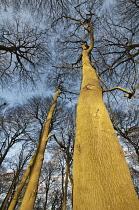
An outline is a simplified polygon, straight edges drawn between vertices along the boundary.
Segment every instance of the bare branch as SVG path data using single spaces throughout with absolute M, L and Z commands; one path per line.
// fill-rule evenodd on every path
M 59 66 L 53 66 L 51 67 L 60 68 L 72 68 L 70 69 L 77 68 L 81 68 L 82 66 L 71 67 Z
M 66 150 L 67 148 L 61 143 L 63 142 L 61 142 L 57 139 L 55 135 L 53 135 L 53 136 L 55 140 L 61 148 L 62 148 Z
M 127 98 L 131 99 L 135 93 L 135 90 L 132 91 L 132 92 L 120 87 L 114 87 L 114 88 L 103 90 L 103 92 L 105 92 L 112 91 L 117 89 L 122 91 L 128 94 L 129 95 L 124 95 L 124 97 L 129 97 Z
M 68 16 L 64 16 L 62 17 L 66 18 L 79 22 L 85 29 L 86 30 L 89 32 L 91 31 L 89 29 L 84 22 L 82 20 L 73 18 Z

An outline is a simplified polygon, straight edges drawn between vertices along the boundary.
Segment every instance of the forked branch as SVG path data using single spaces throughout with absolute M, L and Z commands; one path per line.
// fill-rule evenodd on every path
M 71 20 L 79 22 L 84 28 L 87 32 L 88 30 L 88 32 L 90 36 L 90 45 L 88 49 L 86 50 L 90 53 L 94 46 L 94 28 L 92 22 L 91 24 L 92 15 L 94 14 L 90 13 L 89 16 L 91 16 L 87 19 L 83 19 L 85 20 L 83 21 L 80 19 L 73 18 L 68 16 L 62 16 L 65 18 L 71 19 Z
M 119 87 L 114 87 L 114 88 L 103 90 L 103 92 L 105 92 L 112 91 L 117 89 L 122 91 L 128 94 L 129 95 L 124 95 L 124 97 L 126 97 L 130 99 L 133 97 L 137 88 L 133 89 L 133 91 L 129 91 L 123 88 Z

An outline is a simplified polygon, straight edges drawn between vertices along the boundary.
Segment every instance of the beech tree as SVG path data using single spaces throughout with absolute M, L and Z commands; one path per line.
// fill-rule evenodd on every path
M 130 38 L 134 36 L 133 32 L 115 20 L 102 13 L 103 8 L 98 6 L 105 6 L 102 1 L 97 0 L 93 1 L 60 1 L 60 6 L 66 5 L 67 13 L 60 9 L 60 14 L 56 13 L 56 18 L 52 24 L 60 35 L 56 41 L 61 44 L 60 52 L 59 54 L 62 58 L 61 64 L 55 67 L 68 71 L 78 69 L 82 71 L 82 77 L 80 93 L 77 106 L 76 131 L 74 150 L 73 173 L 74 180 L 73 201 L 73 209 L 117 209 L 121 210 L 126 209 L 138 209 L 138 199 L 134 189 L 129 170 L 121 147 L 117 138 L 107 110 L 104 104 L 103 93 L 112 92 L 112 97 L 115 98 L 117 92 L 123 94 L 120 98 L 124 96 L 123 91 L 127 100 L 132 99 L 138 87 L 137 81 L 138 75 L 137 69 L 138 49 L 138 43 L 130 43 Z M 27 207 L 31 210 L 34 202 L 36 189 L 32 184 L 31 188 L 35 189 L 32 193 L 32 197 L 30 205 L 28 199 L 31 191 L 30 189 L 22 201 L 21 210 Z M 71 80 L 63 80 L 60 89 L 72 89 L 78 85 L 77 79 L 71 88 Z M 34 167 L 31 180 L 38 179 L 39 173 L 34 177 L 36 167 Z M 131 1 L 137 8 L 139 7 L 136 1 Z M 38 0 L 33 5 L 38 6 Z M 44 7 L 46 1 L 41 1 Z M 102 28 L 105 33 L 100 33 Z M 102 18 L 106 23 L 99 20 Z M 53 4 L 53 0 L 48 2 Z M 37 160 L 36 164 L 39 164 L 39 160 Z M 62 78 L 63 73 L 59 74 Z M 25 3 L 29 1 L 21 1 Z M 50 8 L 54 11 L 54 7 Z M 66 49 L 69 52 L 65 53 Z M 118 26 L 114 22 L 118 23 Z M 72 64 L 69 66 L 66 64 Z M 121 0 L 120 2 L 125 2 Z M 138 31 L 133 31 L 137 33 Z
M 20 14 L 16 14 L 15 17 L 11 15 L 10 17 L 1 17 L 0 32 L 0 37 L 1 41 L 0 46 L 0 76 L 1 86 L 5 86 L 11 82 L 24 82 L 31 81 L 33 84 L 37 79 L 41 71 L 41 68 L 43 65 L 48 59 L 48 51 L 46 47 L 47 45 L 46 40 L 47 34 L 45 30 L 39 29 L 39 27 L 31 25 L 31 17 L 24 19 Z
M 49 199 L 49 191 L 52 190 L 52 187 L 51 187 L 55 181 L 55 177 L 53 176 L 56 176 L 56 167 L 54 162 L 52 162 L 48 161 L 50 162 L 46 162 L 43 164 L 42 173 L 41 171 L 42 175 L 41 173 L 42 179 L 44 184 L 45 182 L 45 187 L 44 185 L 45 191 L 44 190 L 45 194 L 45 197 L 41 200 L 44 200 L 43 205 L 43 209 L 46 209 L 48 205 L 48 202 L 50 202 Z
M 18 107 L 7 108 L 7 110 L 2 114 L 1 119 L 0 126 L 1 124 L 0 138 L 1 136 L 0 147 L 0 165 L 1 165 L 8 153 L 11 148 L 16 144 L 20 142 L 31 141 L 32 141 L 29 134 L 30 132 L 29 125 L 30 127 L 30 119 L 27 117 L 25 117 L 25 113 L 21 106 L 16 106 Z
M 26 166 L 27 162 L 30 158 L 32 154 L 33 148 L 32 149 L 28 143 L 24 143 L 26 144 L 23 144 L 21 150 L 19 154 L 15 159 L 16 162 L 14 163 L 13 161 L 9 160 L 9 162 L 12 166 L 13 170 L 13 179 L 10 186 L 9 187 L 7 194 L 4 199 L 2 203 L 1 208 L 2 210 L 7 209 L 7 207 L 9 203 L 12 198 L 12 196 L 19 181 L 22 175 L 24 167 Z M 29 150 L 27 154 L 26 146 L 30 148 L 30 152 Z M 14 161 L 14 158 L 13 159 Z
M 82 51 L 81 55 L 82 67 L 82 82 L 80 94 L 77 107 L 76 130 L 76 135 L 74 149 L 73 173 L 74 179 L 73 204 L 73 209 L 138 209 L 138 200 L 133 185 L 128 167 L 125 160 L 123 152 L 115 133 L 107 111 L 103 102 L 102 93 L 108 91 L 119 90 L 126 93 L 126 97 L 130 99 L 134 95 L 135 91 L 134 89 L 130 91 L 118 86 L 104 90 L 102 88 L 99 81 L 99 76 L 95 67 L 89 56 L 93 50 L 95 45 L 94 32 L 95 34 L 95 25 L 93 21 L 95 19 L 94 12 L 88 11 L 89 14 L 86 15 L 83 7 L 77 11 L 75 7 L 73 7 L 77 13 L 77 18 L 69 15 L 61 17 L 68 19 L 68 28 L 76 22 L 75 31 L 72 36 L 78 38 L 75 40 L 71 40 L 71 43 L 77 43 L 82 42 Z M 82 27 L 88 34 L 89 38 L 88 44 L 78 36 L 79 32 L 82 36 L 83 31 L 78 30 Z M 62 69 L 67 66 L 61 66 Z M 115 73 L 114 71 L 110 73 Z
M 22 190 L 26 183 L 28 176 L 29 178 L 29 180 L 27 184 L 27 188 L 26 188 L 22 203 L 20 208 L 27 208 L 32 209 L 34 205 L 36 197 L 39 180 L 39 178 L 44 157 L 45 150 L 48 139 L 52 135 L 48 136 L 51 130 L 50 124 L 51 126 L 52 118 L 56 106 L 57 100 L 57 99 L 59 96 L 58 88 L 57 87 L 53 102 L 49 109 L 48 114 L 42 129 L 42 124 L 39 122 L 41 124 L 40 129 L 40 133 L 38 141 L 37 148 L 28 165 L 28 167 L 25 172 L 16 190 L 9 206 L 8 209 L 14 209 L 16 204 L 17 204 L 17 200 Z M 34 109 L 30 114 L 30 116 L 35 114 L 35 117 L 38 121 L 39 117 L 39 114 L 41 117 L 41 113 L 39 110 L 39 105 L 38 107 L 39 102 L 36 100 L 37 103 L 33 104 L 34 105 Z M 37 171 L 37 175 L 36 173 Z
M 63 194 L 62 201 L 62 210 L 66 210 L 68 207 L 67 203 L 68 205 L 69 203 L 72 207 L 72 202 L 73 182 L 73 176 L 72 172 L 73 154 L 74 142 L 75 134 L 75 110 L 70 108 L 70 109 L 66 107 L 66 110 L 61 113 L 62 117 L 62 122 L 54 129 L 57 129 L 57 134 L 53 136 L 54 141 L 52 145 L 50 143 L 49 148 L 51 148 L 52 147 L 54 151 L 54 155 L 57 154 L 59 154 L 61 162 L 62 174 L 62 196 Z M 69 190 L 71 193 L 70 199 L 68 199 Z
M 57 100 L 59 96 L 58 88 L 57 87 L 53 102 L 48 113 L 42 134 L 39 140 L 38 147 L 36 151 L 36 153 L 34 161 L 32 166 L 31 169 L 29 180 L 26 191 L 21 204 L 20 209 L 26 209 L 24 208 L 33 209 L 34 204 L 36 196 L 38 186 L 39 178 L 43 161 L 44 157 L 45 148 L 48 140 L 50 136 L 48 136 L 50 131 L 50 126 L 53 115 L 57 102 Z
M 82 45 L 82 53 L 83 77 L 80 95 L 78 102 L 77 112 L 76 127 L 76 137 L 74 151 L 74 190 L 73 201 L 74 209 L 81 209 L 85 208 L 92 209 L 102 209 L 109 208 L 128 209 L 132 208 L 136 209 L 138 206 L 138 200 L 134 190 L 129 171 L 121 148 L 117 139 L 111 122 L 109 116 L 102 99 L 102 90 L 97 76 L 96 71 L 89 58 L 89 54 L 93 49 L 94 43 L 93 30 L 93 26 L 90 20 L 85 26 L 82 24 L 89 33 L 90 35 L 90 43 L 88 47 L 86 44 Z M 78 196 L 78 192 L 80 192 L 80 196 Z M 127 184 L 129 188 L 127 190 Z M 119 185 L 121 190 L 119 191 Z

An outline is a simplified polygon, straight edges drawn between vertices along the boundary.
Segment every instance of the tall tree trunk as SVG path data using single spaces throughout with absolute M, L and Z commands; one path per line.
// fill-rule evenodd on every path
M 48 198 L 48 193 L 50 189 L 50 184 L 51 178 L 52 178 L 50 174 L 49 175 L 48 184 L 47 182 L 45 186 L 46 188 L 45 197 L 45 201 L 43 207 L 44 210 L 46 210 L 47 206 Z
M 67 197 L 68 185 L 69 170 L 69 161 L 67 156 L 66 163 L 66 172 L 65 179 L 64 188 L 63 201 L 62 206 L 62 210 L 66 210 Z
M 48 138 L 49 131 L 50 129 L 50 125 L 55 108 L 56 106 L 58 96 L 59 98 L 59 93 L 57 88 L 53 103 L 51 107 L 47 116 L 46 122 L 44 126 L 44 128 L 41 139 L 39 143 L 39 148 L 38 148 L 36 157 L 35 162 L 32 167 L 30 176 L 26 191 L 25 190 L 25 195 L 24 195 L 20 209 L 21 210 L 26 210 L 24 209 L 31 210 L 32 210 L 34 205 L 37 192 L 39 179 L 42 165 L 43 161 L 44 155 L 45 150 Z
M 82 58 L 83 72 L 83 76 L 81 90 L 78 102 L 77 110 L 76 129 L 76 137 L 74 151 L 74 169 L 73 173 L 74 177 L 74 183 L 73 204 L 74 210 L 103 210 L 107 209 L 114 210 L 135 210 L 139 209 L 139 205 L 138 201 L 131 178 L 129 170 L 126 162 L 124 156 L 122 149 L 119 143 L 115 133 L 107 111 L 104 104 L 102 97 L 102 89 L 98 80 L 95 68 L 93 68 L 89 59 L 89 49 L 83 46 Z
M 16 190 L 12 199 L 8 208 L 8 210 L 13 210 L 15 207 L 17 203 L 18 199 L 19 196 L 22 190 L 25 185 L 27 179 L 30 173 L 31 168 L 35 160 L 36 154 L 36 152 L 35 152 L 31 159 L 27 169 L 24 174 L 21 181 L 20 182 Z
M 7 208 L 7 206 L 8 202 L 12 195 L 12 191 L 14 190 L 15 186 L 16 183 L 22 169 L 18 169 L 13 179 L 7 194 L 0 208 L 2 210 L 8 209 Z
M 69 165 L 69 178 L 71 186 L 71 204 L 73 208 L 73 176 L 70 171 L 71 166 L 70 165 L 69 163 L 68 167 Z
M 9 144 L 6 149 L 4 153 L 0 159 L 0 167 L 3 161 L 4 161 L 6 156 L 9 151 L 9 149 L 10 149 L 13 144 L 12 145 L 10 144 Z
M 47 187 L 46 188 L 45 197 L 45 201 L 43 207 L 44 210 L 46 210 L 48 199 L 49 186 Z

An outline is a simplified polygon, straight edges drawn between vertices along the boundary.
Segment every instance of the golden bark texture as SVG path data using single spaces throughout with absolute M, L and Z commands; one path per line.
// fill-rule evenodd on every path
M 8 210 L 14 210 L 15 207 L 17 203 L 18 199 L 19 196 L 22 190 L 25 185 L 27 179 L 30 173 L 31 168 L 35 160 L 36 154 L 36 152 L 35 152 L 31 159 L 27 169 L 24 174 L 22 178 L 22 179 L 17 187 L 17 188 L 12 199 L 8 208 Z
M 10 200 L 12 193 L 12 192 L 14 188 L 18 177 L 19 177 L 21 170 L 20 168 L 19 171 L 18 169 L 13 179 L 7 194 L 5 198 L 4 197 L 4 201 L 3 201 L 1 206 L 0 209 L 0 210 L 4 210 L 8 208 L 6 207 L 9 200 Z
M 42 165 L 43 161 L 44 155 L 45 150 L 48 138 L 49 138 L 48 136 L 50 128 L 50 125 L 55 108 L 56 107 L 57 99 L 59 96 L 58 88 L 54 97 L 54 100 L 47 116 L 46 122 L 44 126 L 44 128 L 41 139 L 40 138 L 39 146 L 37 151 L 37 155 L 36 156 L 35 161 L 31 169 L 31 172 L 29 180 L 25 194 L 23 198 L 22 203 L 20 207 L 20 210 L 33 210 L 35 200 L 37 192 L 39 179 Z
M 133 185 L 128 167 L 124 157 L 124 155 L 115 133 L 107 111 L 104 104 L 102 97 L 102 90 L 99 82 L 97 76 L 95 69 L 91 65 L 88 55 L 89 51 L 84 49 L 82 53 L 83 76 L 81 90 L 78 102 L 77 110 L 76 129 L 76 137 L 74 149 L 74 164 L 73 169 L 74 181 L 73 204 L 73 209 L 76 210 L 139 210 L 139 204 L 137 196 Z

